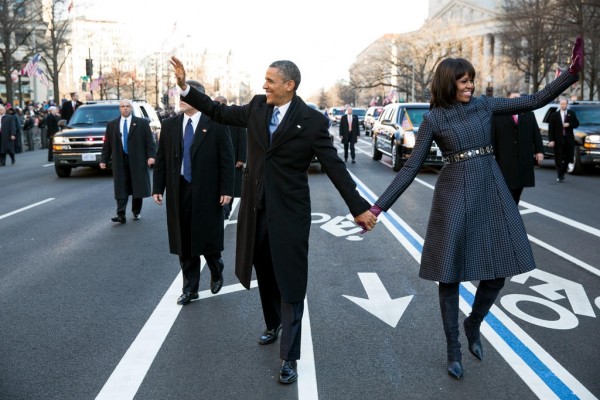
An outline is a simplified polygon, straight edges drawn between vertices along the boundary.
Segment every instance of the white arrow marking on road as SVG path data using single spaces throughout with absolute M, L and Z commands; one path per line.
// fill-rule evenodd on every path
M 401 317 L 405 311 L 413 297 L 413 295 L 403 297 L 395 299 L 391 298 L 377 274 L 378 273 L 358 273 L 360 279 L 364 287 L 368 297 L 368 299 L 345 295 L 342 296 L 352 301 L 395 329 Z

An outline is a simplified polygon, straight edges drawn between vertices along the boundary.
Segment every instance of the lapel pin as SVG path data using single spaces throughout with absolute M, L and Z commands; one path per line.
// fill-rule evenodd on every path
M 207 129 L 202 129 L 202 132 L 205 133 L 207 132 Z
M 298 127 L 296 128 L 301 129 L 301 126 L 299 125 L 296 126 Z

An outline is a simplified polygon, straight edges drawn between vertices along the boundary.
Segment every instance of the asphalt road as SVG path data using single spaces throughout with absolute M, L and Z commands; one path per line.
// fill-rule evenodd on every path
M 437 174 L 436 169 L 425 169 L 373 231 L 360 236 L 335 188 L 318 167 L 310 169 L 313 222 L 310 245 L 310 269 L 299 383 L 289 386 L 278 385 L 278 345 L 260 346 L 255 342 L 264 328 L 257 289 L 245 290 L 238 283 L 233 273 L 237 208 L 225 228 L 225 286 L 218 296 L 208 291 L 210 273 L 201 274 L 201 299 L 183 308 L 174 304 L 182 288 L 177 257 L 168 253 L 165 210 L 146 198 L 141 220 L 117 226 L 109 220 L 115 210 L 111 175 L 90 169 L 76 169 L 70 178 L 58 178 L 42 150 L 17 155 L 17 164 L 0 169 L 0 399 L 302 399 L 552 399 L 594 399 L 600 396 L 600 332 L 598 318 L 600 311 L 600 217 L 596 203 L 600 195 L 600 170 L 589 176 L 568 176 L 564 184 L 556 183 L 551 161 L 536 169 L 536 188 L 525 189 L 520 206 L 539 268 L 535 272 L 510 279 L 483 327 L 485 360 L 480 362 L 469 354 L 462 334 L 465 379 L 457 383 L 445 374 L 445 342 L 440 320 L 436 284 L 418 278 L 418 262 Z M 358 143 L 357 164 L 347 164 L 364 196 L 374 201 L 394 177 L 387 156 L 380 162 L 371 161 L 368 137 Z M 460 310 L 467 314 L 475 285 L 464 283 Z

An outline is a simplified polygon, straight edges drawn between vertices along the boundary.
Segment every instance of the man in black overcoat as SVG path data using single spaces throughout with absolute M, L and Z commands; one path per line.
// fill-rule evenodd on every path
M 549 139 L 548 146 L 554 148 L 554 155 L 557 174 L 557 182 L 562 183 L 568 168 L 568 164 L 573 162 L 574 150 L 574 136 L 573 129 L 579 127 L 579 122 L 574 111 L 568 109 L 568 99 L 560 99 L 560 109 L 551 115 L 548 121 L 548 129 Z
M 62 105 L 60 112 L 61 117 L 67 121 L 67 123 L 69 122 L 76 109 L 83 104 L 79 99 L 78 93 L 74 92 L 70 93 L 71 101 L 65 101 Z
M 542 140 L 539 127 L 532 111 L 515 115 L 494 115 L 492 123 L 492 141 L 495 157 L 514 200 L 518 204 L 524 187 L 535 187 L 534 161 L 538 163 L 542 161 L 544 157 Z M 521 97 L 518 92 L 509 92 L 507 97 L 512 98 Z
M 134 221 L 139 220 L 143 202 L 143 198 L 151 196 L 151 189 L 148 168 L 153 166 L 156 152 L 154 138 L 147 120 L 132 115 L 132 103 L 128 100 L 121 100 L 119 108 L 121 116 L 111 121 L 107 125 L 102 151 L 100 168 L 105 170 L 112 159 L 112 171 L 114 183 L 114 194 L 117 205 L 117 215 L 111 218 L 112 222 L 126 223 L 125 213 L 129 195 L 132 195 L 132 212 Z
M 247 133 L 245 128 L 234 126 L 228 126 L 232 141 L 235 164 L 234 187 L 233 197 L 241 197 L 241 192 L 243 168 L 246 162 L 247 154 Z M 228 219 L 231 211 L 232 201 L 224 206 L 224 218 Z M 217 96 L 214 100 L 226 105 L 229 101 L 223 96 Z
M 224 266 L 221 256 L 224 240 L 223 206 L 231 201 L 233 190 L 234 159 L 230 136 L 226 126 L 217 123 L 182 100 L 180 106 L 182 114 L 166 119 L 162 123 L 157 155 L 153 175 L 153 197 L 155 202 L 161 206 L 166 190 L 167 221 L 170 253 L 179 255 L 183 278 L 183 292 L 176 302 L 181 305 L 185 305 L 199 298 L 198 292 L 200 275 L 200 255 L 203 255 L 211 272 L 210 290 L 214 294 L 218 293 L 223 285 L 223 273 Z M 195 81 L 187 81 L 187 84 L 204 93 L 203 85 Z M 186 128 L 189 132 L 186 138 Z
M 300 82 L 300 71 L 292 61 L 276 61 L 267 69 L 264 86 L 267 95 L 257 95 L 247 105 L 237 106 L 218 103 L 186 84 L 183 64 L 173 56 L 171 60 L 183 100 L 220 123 L 248 128 L 248 152 L 247 167 L 242 184 L 242 193 L 238 218 L 236 252 L 236 274 L 242 284 L 249 289 L 253 265 L 256 273 L 266 329 L 259 339 L 260 345 L 276 342 L 281 329 L 280 357 L 282 362 L 278 381 L 285 384 L 294 383 L 298 378 L 296 361 L 300 358 L 301 327 L 308 272 L 308 246 L 311 223 L 311 208 L 308 181 L 308 171 L 313 155 L 317 156 L 321 164 L 348 206 L 357 223 L 369 230 L 374 227 L 377 218 L 369 210 L 371 205 L 358 194 L 356 186 L 331 142 L 326 118 L 319 112 L 309 107 L 295 94 Z
M 344 161 L 347 161 L 348 157 L 348 149 L 350 149 L 350 155 L 353 163 L 355 163 L 355 144 L 360 133 L 360 127 L 358 117 L 352 114 L 352 107 L 348 107 L 346 113 L 340 120 L 339 134 L 344 145 Z
M 5 166 L 6 160 L 6 155 L 9 154 L 13 165 L 15 162 L 15 151 L 14 149 L 17 131 L 15 119 L 10 115 L 6 113 L 6 109 L 4 105 L 0 105 L 0 166 Z

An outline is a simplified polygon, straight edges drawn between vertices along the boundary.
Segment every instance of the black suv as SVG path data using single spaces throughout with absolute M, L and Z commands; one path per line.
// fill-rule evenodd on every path
M 399 171 L 411 154 L 414 147 L 419 127 L 423 120 L 424 114 L 429 111 L 429 103 L 393 103 L 385 106 L 383 111 L 379 118 L 375 123 L 372 130 L 372 156 L 373 160 L 380 160 L 383 153 L 391 157 L 393 171 Z M 443 166 L 442 154 L 434 141 L 423 165 Z
M 78 167 L 99 167 L 106 126 L 108 122 L 119 117 L 120 113 L 118 100 L 106 101 L 89 102 L 77 108 L 66 127 L 54 135 L 53 142 L 53 156 L 56 174 L 60 177 L 69 177 L 73 168 Z M 132 114 L 148 120 L 156 140 L 160 133 L 160 121 L 155 110 L 148 102 L 133 101 Z M 65 126 L 65 121 L 61 120 L 58 125 Z
M 575 148 L 574 149 L 574 162 L 571 174 L 582 174 L 600 164 L 600 101 L 574 101 L 569 103 L 568 108 L 574 111 L 579 121 L 579 127 L 574 129 Z M 554 149 L 547 146 L 548 142 L 548 122 L 550 115 L 559 109 L 559 103 L 552 103 L 534 111 L 540 130 L 544 146 L 545 158 L 554 159 Z

